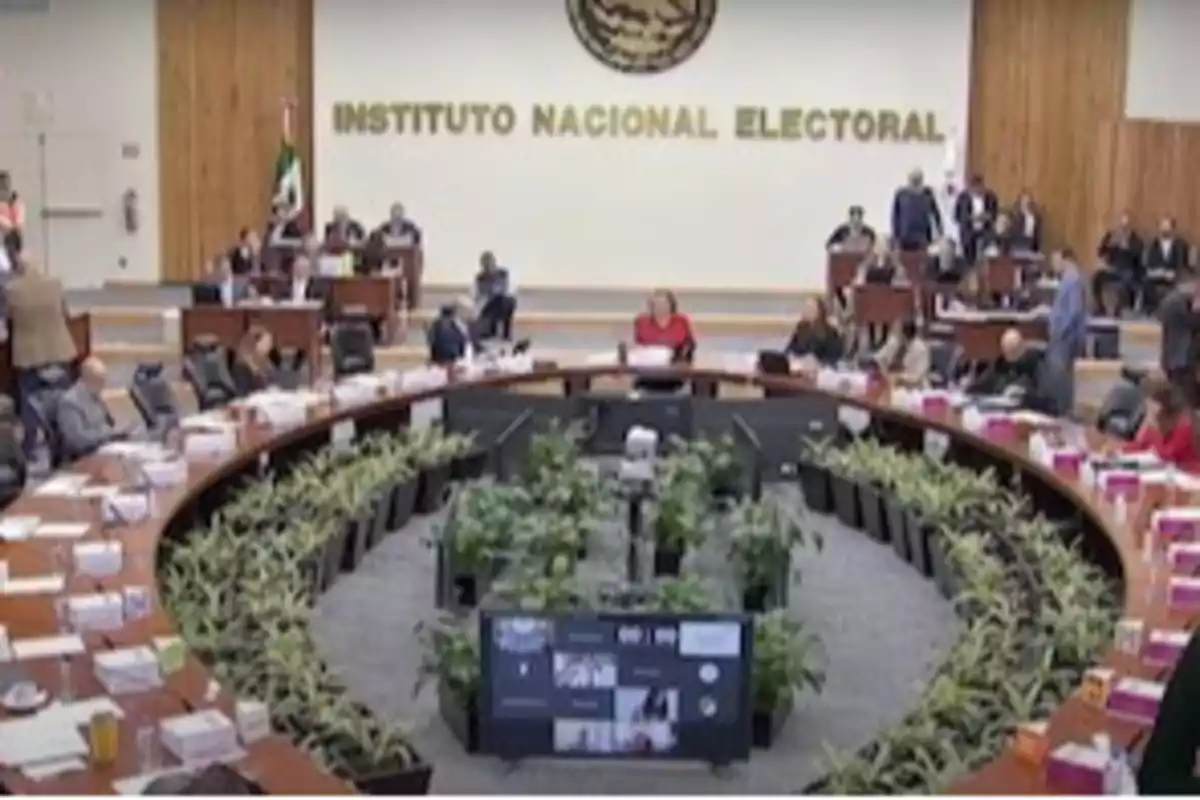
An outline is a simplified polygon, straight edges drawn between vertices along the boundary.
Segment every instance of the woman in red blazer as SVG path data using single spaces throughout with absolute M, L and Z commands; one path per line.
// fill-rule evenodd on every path
M 1161 379 L 1151 379 L 1146 386 L 1147 396 L 1146 419 L 1134 440 L 1125 447 L 1126 452 L 1152 452 L 1164 462 L 1175 465 L 1189 472 L 1200 472 L 1200 449 L 1197 445 L 1193 413 L 1177 389 Z
M 648 310 L 636 317 L 634 325 L 634 343 L 640 346 L 662 346 L 671 348 L 677 360 L 689 360 L 695 345 L 695 341 L 689 317 L 679 312 L 676 298 L 672 292 L 660 289 L 653 292 L 648 301 Z

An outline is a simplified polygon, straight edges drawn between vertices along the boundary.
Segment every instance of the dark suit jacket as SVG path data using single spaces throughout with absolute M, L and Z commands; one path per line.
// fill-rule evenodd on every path
M 365 228 L 356 220 L 350 219 L 346 223 L 344 232 L 339 232 L 337 224 L 333 222 L 326 224 L 324 231 L 324 236 L 325 240 L 338 240 L 347 243 L 352 241 L 357 242 L 363 242 L 366 238 Z
M 1025 215 L 1019 208 L 1014 208 L 1010 213 L 1011 221 L 1010 236 L 1014 250 L 1023 250 L 1040 254 L 1042 247 L 1043 223 L 1040 211 L 1035 209 L 1033 213 L 1034 223 L 1032 234 L 1027 233 Z
M 787 354 L 798 357 L 811 356 L 823 364 L 834 365 L 840 360 L 843 354 L 843 344 L 840 332 L 830 326 L 818 328 L 802 321 L 796 326 L 785 348 Z
M 1161 239 L 1157 238 L 1150 240 L 1147 244 L 1145 254 L 1145 265 L 1148 270 L 1167 270 L 1174 273 L 1178 273 L 1188 267 L 1189 245 L 1183 238 L 1176 236 L 1172 240 L 1165 253 Z
M 430 326 L 428 337 L 430 352 L 430 361 L 435 364 L 447 365 L 455 362 L 464 357 L 468 344 L 475 345 L 473 334 L 469 329 L 465 331 L 452 316 L 443 315 L 438 317 Z
M 1140 274 L 1145 249 L 1142 240 L 1136 233 L 1131 231 L 1127 240 L 1124 244 L 1118 242 L 1113 232 L 1109 231 L 1103 237 L 1098 249 L 1098 254 L 1113 270 L 1132 275 Z
M 230 250 L 228 255 L 231 271 L 237 275 L 246 275 L 258 271 L 261 267 L 261 259 L 258 253 L 251 254 L 243 252 L 242 248 L 236 246 Z
M 377 230 L 381 235 L 390 238 L 399 238 L 406 237 L 410 239 L 415 247 L 420 247 L 422 244 L 422 229 L 410 220 L 405 219 L 398 226 L 394 226 L 391 220 L 385 221 Z
M 835 228 L 827 240 L 826 247 L 832 247 L 840 245 L 847 241 L 854 234 L 849 224 L 844 223 Z M 876 239 L 876 234 L 873 228 L 864 224 L 859 230 L 858 235 L 863 237 L 873 246 Z
M 970 192 L 965 191 L 959 194 L 956 200 L 954 213 L 956 222 L 960 228 L 973 230 L 972 214 L 973 210 L 973 199 Z M 998 213 L 999 205 L 995 193 L 990 190 L 985 190 L 983 196 L 986 221 L 982 227 L 985 231 L 990 229 Z
M 1193 310 L 1191 290 L 1185 289 L 1175 289 L 1164 298 L 1158 309 L 1158 317 L 1161 324 L 1161 365 L 1164 371 L 1170 372 L 1189 368 L 1200 321 L 1200 314 Z
M 270 376 L 256 371 L 249 366 L 240 358 L 235 357 L 231 367 L 231 374 L 238 396 L 246 396 L 267 389 L 270 384 Z
M 328 282 L 315 277 L 308 279 L 303 294 L 303 300 L 326 302 L 328 298 L 329 290 Z M 274 284 L 274 294 L 273 299 L 277 302 L 289 302 L 293 300 L 295 280 L 287 281 L 282 281 Z
M 1195 773 L 1197 754 L 1200 750 L 1200 686 L 1200 634 L 1194 633 L 1167 684 L 1152 731 L 1144 751 L 1137 777 L 1139 795 L 1200 795 L 1200 782 Z
M 1043 354 L 1037 350 L 1027 348 L 1013 362 L 1001 357 L 992 362 L 982 375 L 971 384 L 970 391 L 983 394 L 1001 394 L 1011 387 L 1020 387 L 1028 396 L 1037 390 Z

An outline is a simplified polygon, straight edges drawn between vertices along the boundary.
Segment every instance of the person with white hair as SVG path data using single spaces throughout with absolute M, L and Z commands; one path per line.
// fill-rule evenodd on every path
M 430 325 L 427 335 L 431 363 L 444 366 L 471 359 L 479 344 L 474 325 L 474 303 L 470 297 L 460 297 L 453 302 L 442 307 L 438 316 Z
M 896 190 L 893 201 L 891 218 L 893 238 L 900 250 L 914 252 L 926 251 L 933 242 L 940 237 L 944 229 L 939 203 L 932 190 L 925 184 L 923 170 L 915 169 L 910 172 L 908 182 Z

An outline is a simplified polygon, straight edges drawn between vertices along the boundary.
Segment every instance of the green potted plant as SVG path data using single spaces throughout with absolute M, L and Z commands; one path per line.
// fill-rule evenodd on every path
M 742 590 L 742 608 L 751 612 L 762 612 L 777 606 L 786 606 L 788 591 L 792 576 L 791 557 L 792 548 L 807 541 L 804 532 L 775 502 L 760 500 L 739 503 L 732 511 L 730 545 L 732 559 L 738 574 Z M 813 540 L 818 551 L 824 546 L 820 536 L 814 536 Z
M 414 511 L 419 514 L 429 514 L 441 509 L 449 498 L 452 466 L 453 461 L 466 455 L 473 446 L 473 437 L 455 434 L 446 434 L 440 426 L 432 426 L 418 431 L 409 431 L 408 446 L 412 455 L 412 461 L 419 474 L 419 482 Z
M 478 703 L 480 672 L 480 655 L 478 638 L 474 629 L 462 621 L 452 617 L 443 617 L 436 622 L 418 624 L 417 631 L 422 643 L 422 658 L 417 682 L 413 689 L 414 698 L 430 680 L 436 685 L 440 715 L 467 753 L 476 753 L 479 747 Z
M 462 487 L 442 528 L 437 543 L 439 564 L 443 565 L 443 574 L 439 584 L 447 587 L 439 592 L 440 598 L 452 607 L 474 608 L 507 561 L 514 532 L 524 524 L 531 504 L 528 493 L 519 486 L 500 484 L 485 480 Z
M 700 613 L 711 612 L 717 608 L 714 598 L 714 588 L 703 580 L 694 576 L 662 578 L 653 583 L 641 606 L 645 610 L 651 612 L 675 614 Z
M 801 438 L 797 469 L 800 485 L 806 506 L 816 514 L 829 514 L 833 512 L 831 477 L 829 469 L 829 452 L 835 445 L 835 439 L 825 439 Z
M 322 710 L 317 728 L 310 737 L 310 750 L 327 771 L 352 783 L 361 793 L 371 795 L 427 795 L 433 770 L 408 743 L 405 731 L 397 725 L 381 722 L 374 715 L 340 698 L 328 703 Z
M 818 660 L 820 643 L 818 637 L 781 609 L 757 616 L 755 620 L 752 674 L 752 744 L 757 747 L 769 749 L 794 706 L 795 692 L 807 690 L 822 692 L 826 674 Z
M 666 476 L 661 482 L 653 510 L 652 521 L 654 538 L 653 571 L 655 576 L 677 576 L 680 572 L 684 555 L 689 548 L 697 546 L 704 542 L 708 533 L 708 515 L 709 507 L 705 483 L 695 481 L 681 474 Z
M 558 555 L 551 560 L 547 567 L 538 562 L 524 565 L 515 570 L 511 576 L 498 582 L 494 588 L 494 597 L 501 607 L 543 612 L 568 610 L 579 607 L 581 603 L 581 594 L 574 570 L 574 564 L 568 555 Z
M 712 495 L 719 499 L 727 499 L 743 494 L 742 477 L 742 468 L 738 461 L 736 444 L 732 435 L 726 434 L 718 437 L 687 440 L 674 435 L 669 442 L 671 454 L 670 458 L 687 458 L 695 461 L 703 473 L 706 482 Z
M 415 510 L 419 484 L 418 473 L 407 456 L 396 456 L 392 463 L 392 487 L 390 496 L 387 529 L 389 533 L 401 530 L 408 524 Z

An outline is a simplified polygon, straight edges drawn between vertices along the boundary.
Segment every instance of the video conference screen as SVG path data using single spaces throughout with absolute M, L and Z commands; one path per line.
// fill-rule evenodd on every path
M 720 764 L 749 759 L 751 734 L 750 677 L 753 638 L 751 617 L 744 615 L 649 615 L 645 614 L 551 615 L 492 611 L 481 614 L 482 691 L 479 705 L 481 750 L 512 761 L 530 757 L 687 759 Z

